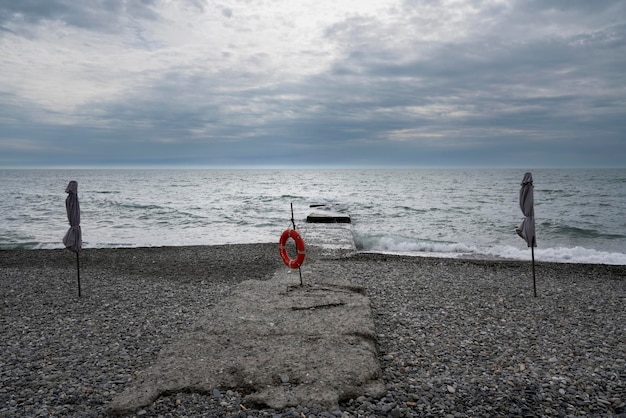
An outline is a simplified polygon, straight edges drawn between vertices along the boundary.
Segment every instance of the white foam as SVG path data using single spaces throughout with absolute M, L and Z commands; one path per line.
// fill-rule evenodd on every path
M 352 229 L 349 224 L 306 224 L 299 225 L 298 230 L 301 233 L 306 244 L 320 247 L 332 250 L 345 250 L 352 251 L 356 250 Z
M 606 252 L 580 247 L 575 247 L 571 248 L 567 247 L 546 248 L 536 247 L 534 251 L 535 260 L 539 261 L 569 263 L 598 264 L 603 264 L 626 265 L 626 254 L 611 252 Z M 492 247 L 483 252 L 487 254 L 497 257 L 522 260 L 531 260 L 532 254 L 530 248 L 518 248 L 510 246 Z
M 47 242 L 49 243 L 38 243 L 31 247 L 33 249 L 47 249 L 45 250 L 52 249 L 60 249 L 65 248 L 63 244 L 61 243 L 51 243 Z
M 558 248 L 535 249 L 536 258 L 538 255 L 540 260 L 579 263 L 602 264 L 626 265 L 626 254 L 621 253 L 605 252 L 579 247 L 570 248 L 560 247 Z
M 458 254 L 473 253 L 477 252 L 476 247 L 463 244 L 455 243 L 420 242 L 398 240 L 391 237 L 382 237 L 367 249 L 373 251 L 379 251 L 401 253 L 454 253 Z
M 363 238 L 359 240 L 362 251 L 414 256 L 430 256 L 456 258 L 466 256 L 470 257 L 523 260 L 531 260 L 531 249 L 526 247 L 516 247 L 507 245 L 501 246 L 486 246 L 482 247 L 460 243 L 432 242 L 428 241 L 420 242 L 386 236 L 376 237 Z M 560 247 L 552 248 L 534 248 L 535 261 L 570 263 L 601 264 L 626 265 L 626 253 L 606 252 L 580 247 Z

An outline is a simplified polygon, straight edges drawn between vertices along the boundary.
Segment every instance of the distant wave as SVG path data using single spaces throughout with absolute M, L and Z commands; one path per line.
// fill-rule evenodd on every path
M 356 236 L 357 247 L 360 251 L 388 253 L 403 255 L 424 256 L 432 256 L 456 258 L 468 257 L 475 258 L 530 260 L 531 256 L 530 249 L 511 246 L 507 245 L 482 247 L 457 243 L 445 242 L 413 241 L 397 237 L 385 236 Z M 569 263 L 604 264 L 626 265 L 626 254 L 622 253 L 601 251 L 580 247 L 557 247 L 555 248 L 535 248 L 535 259 L 539 261 Z
M 594 229 L 570 226 L 568 225 L 555 225 L 547 221 L 541 223 L 540 226 L 549 230 L 549 232 L 555 236 L 562 236 L 574 238 L 591 238 L 614 239 L 621 239 L 626 238 L 626 235 L 614 233 L 604 233 Z
M 57 249 L 64 248 L 62 243 L 43 243 L 31 241 L 14 242 L 4 243 L 0 243 L 0 250 L 13 250 L 17 249 L 19 250 L 24 249 L 28 250 L 39 249 Z

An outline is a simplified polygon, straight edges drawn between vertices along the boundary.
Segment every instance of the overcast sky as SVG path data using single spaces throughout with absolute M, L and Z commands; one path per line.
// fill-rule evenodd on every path
M 532 167 L 626 166 L 626 0 L 592 0 L 233 0 L 0 0 L 0 167 L 188 166 L 465 166 Z

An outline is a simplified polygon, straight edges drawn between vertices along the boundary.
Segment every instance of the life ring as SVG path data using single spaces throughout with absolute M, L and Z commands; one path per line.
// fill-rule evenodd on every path
M 292 269 L 296 269 L 300 267 L 303 263 L 305 259 L 306 255 L 305 248 L 305 244 L 303 239 L 295 229 L 287 228 L 282 234 L 279 241 L 279 252 L 282 259 L 286 266 Z M 297 252 L 297 256 L 295 259 L 291 259 L 287 253 L 286 247 L 286 243 L 289 238 L 291 238 L 295 241 Z

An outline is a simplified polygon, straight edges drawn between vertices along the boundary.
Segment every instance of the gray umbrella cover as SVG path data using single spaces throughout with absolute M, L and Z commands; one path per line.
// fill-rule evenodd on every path
M 520 226 L 516 229 L 516 233 L 526 241 L 529 247 L 537 247 L 535 230 L 534 207 L 533 179 L 531 173 L 525 173 L 521 186 L 519 200 L 521 210 L 525 217 Z
M 67 197 L 65 202 L 66 206 L 67 215 L 70 227 L 63 239 L 63 242 L 66 248 L 78 253 L 82 248 L 82 235 L 80 225 L 80 209 L 77 191 L 78 186 L 76 181 L 70 181 L 66 189 Z

